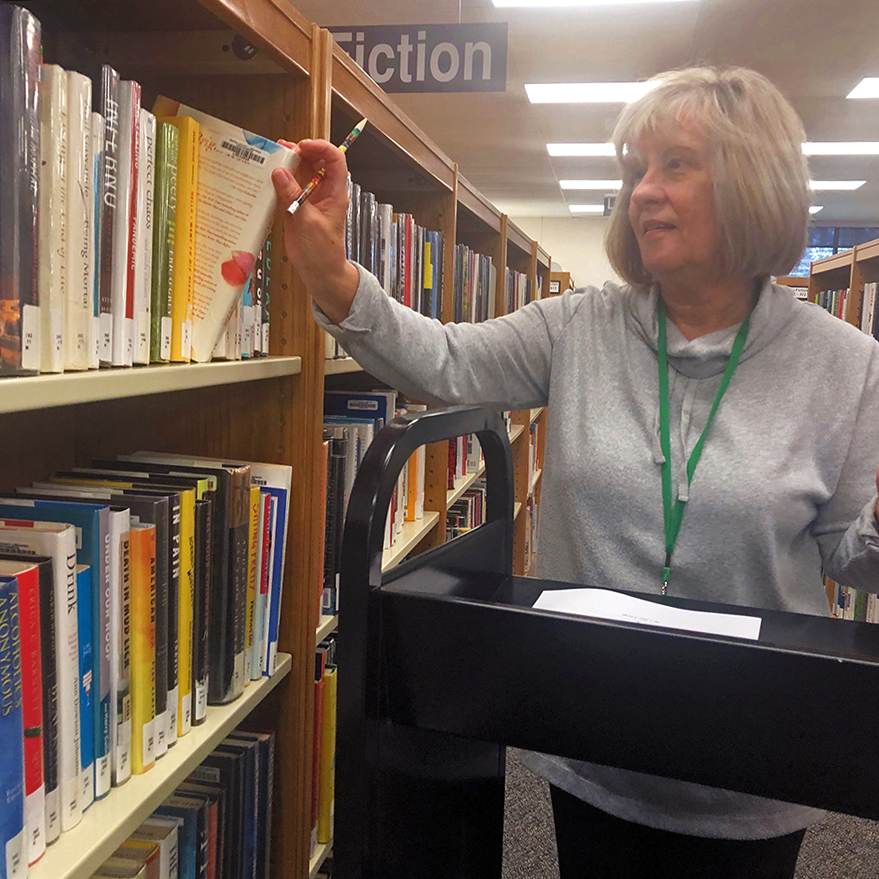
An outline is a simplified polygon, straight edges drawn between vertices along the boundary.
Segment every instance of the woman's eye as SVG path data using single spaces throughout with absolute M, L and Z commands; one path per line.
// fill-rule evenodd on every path
M 675 171 L 680 170 L 684 167 L 685 163 L 682 159 L 676 158 L 677 159 L 672 159 L 668 162 L 668 166 L 669 170 Z

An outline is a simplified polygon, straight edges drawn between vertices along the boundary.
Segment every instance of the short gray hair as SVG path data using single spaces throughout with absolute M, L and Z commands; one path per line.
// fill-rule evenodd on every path
M 795 110 L 767 78 L 746 68 L 689 68 L 655 76 L 656 86 L 643 97 L 625 107 L 612 134 L 618 160 L 625 170 L 624 155 L 628 146 L 646 133 L 692 120 L 702 127 L 710 146 L 723 271 L 753 278 L 787 274 L 799 262 L 805 247 L 811 197 L 807 163 L 802 150 L 805 137 L 803 125 Z M 605 248 L 612 266 L 629 284 L 648 285 L 654 281 L 641 260 L 640 250 L 627 216 L 635 181 L 624 172 L 623 186 L 616 200 L 605 239 Z

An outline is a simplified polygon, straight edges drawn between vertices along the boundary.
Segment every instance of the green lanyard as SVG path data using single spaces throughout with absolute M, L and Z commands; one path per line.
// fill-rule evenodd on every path
M 661 469 L 666 553 L 662 576 L 662 595 L 666 594 L 671 572 L 671 560 L 681 524 L 686 502 L 678 497 L 672 505 L 672 487 L 668 377 L 666 316 L 664 304 L 660 298 L 658 306 L 658 349 L 660 408 L 660 444 L 664 459 Z M 737 366 L 746 341 L 751 313 L 749 312 L 737 334 L 732 347 L 731 353 L 705 426 L 687 462 L 687 480 L 689 486 L 701 455 L 705 440 L 721 400 L 730 383 L 733 374 Z

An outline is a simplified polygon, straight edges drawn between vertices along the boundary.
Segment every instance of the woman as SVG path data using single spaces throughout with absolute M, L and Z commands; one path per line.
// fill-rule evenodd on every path
M 803 126 L 791 107 L 765 78 L 748 70 L 690 69 L 662 76 L 657 87 L 622 112 L 613 137 L 625 180 L 611 219 L 606 250 L 627 287 L 611 283 L 531 304 L 517 313 L 481 324 L 443 326 L 395 303 L 368 273 L 345 260 L 346 167 L 341 153 L 321 140 L 300 142 L 303 181 L 323 163 L 328 178 L 287 226 L 287 250 L 314 300 L 316 318 L 370 373 L 419 398 L 452 404 L 479 403 L 507 410 L 549 405 L 538 572 L 540 577 L 804 613 L 827 614 L 820 572 L 859 589 L 879 589 L 879 545 L 874 487 L 879 451 L 879 345 L 823 310 L 794 301 L 788 289 L 770 284 L 769 275 L 788 273 L 803 252 L 809 205 L 808 172 L 802 154 Z M 535 753 L 528 764 L 551 783 L 562 877 L 791 877 L 805 829 L 823 816 L 817 809 Z M 275 172 L 279 200 L 287 205 L 301 190 L 289 174 Z M 686 467 L 704 430 L 705 441 L 691 480 Z

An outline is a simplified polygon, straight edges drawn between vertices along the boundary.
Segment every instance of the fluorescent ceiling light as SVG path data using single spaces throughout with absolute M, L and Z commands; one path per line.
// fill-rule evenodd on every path
M 616 151 L 613 143 L 547 143 L 546 147 L 549 155 L 555 157 L 571 156 L 576 157 L 616 157 Z
M 604 210 L 604 204 L 572 204 L 568 206 L 571 213 L 599 213 L 603 214 Z
M 824 206 L 812 206 L 808 209 L 810 214 L 815 214 L 819 212 L 824 209 Z
M 858 156 L 879 155 L 879 142 L 805 142 L 803 146 L 803 153 L 808 156 Z
M 675 2 L 675 0 L 493 0 L 494 6 L 498 8 L 511 7 L 573 7 L 630 5 L 636 3 L 648 3 Z
M 847 95 L 848 99 L 871 99 L 879 98 L 879 77 L 866 77 Z
M 614 190 L 619 190 L 622 186 L 622 180 L 559 180 L 560 189 L 567 190 L 603 190 L 607 191 Z
M 867 182 L 864 180 L 812 180 L 809 185 L 813 191 L 824 191 L 828 190 L 847 191 L 857 190 Z
M 637 100 L 659 84 L 654 81 L 649 82 L 598 82 L 576 83 L 542 83 L 525 85 L 526 92 L 531 103 L 629 103 Z

